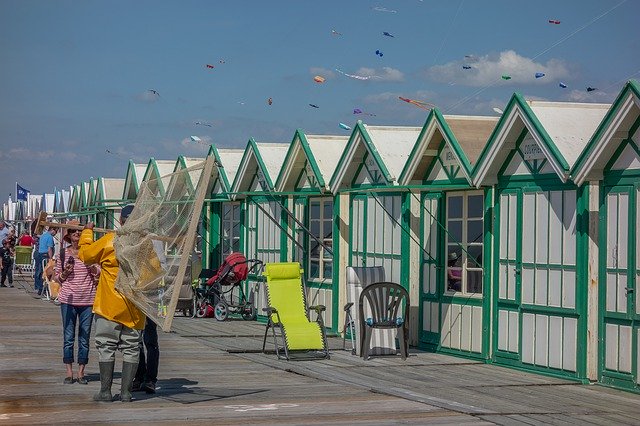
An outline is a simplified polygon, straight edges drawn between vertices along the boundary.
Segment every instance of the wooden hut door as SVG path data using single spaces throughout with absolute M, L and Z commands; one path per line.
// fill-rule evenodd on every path
M 640 237 L 637 232 L 640 225 L 640 184 L 619 186 L 610 189 L 605 195 L 606 225 L 603 230 L 600 259 L 601 268 L 600 273 L 602 325 L 600 329 L 603 334 L 601 341 L 600 360 L 601 380 L 626 387 L 637 387 L 640 382 L 638 373 L 640 336 L 640 295 L 637 287 L 640 280 Z

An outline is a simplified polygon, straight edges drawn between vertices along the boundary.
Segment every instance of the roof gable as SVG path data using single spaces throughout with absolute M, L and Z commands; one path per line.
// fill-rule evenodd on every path
M 567 181 L 571 165 L 576 161 L 577 152 L 581 151 L 609 106 L 602 104 L 585 104 L 550 102 L 526 101 L 519 93 L 514 93 L 483 151 L 473 171 L 473 181 L 476 186 L 492 184 L 497 182 L 498 172 L 520 143 L 527 138 L 525 151 L 530 149 L 532 157 L 544 158 L 550 168 L 563 182 Z
M 272 177 L 277 176 L 281 165 L 286 155 L 289 145 L 285 144 L 265 143 L 258 143 L 252 138 L 249 140 L 238 169 L 232 188 L 233 193 L 257 191 L 271 191 L 274 187 Z
M 129 160 L 127 169 L 122 197 L 123 200 L 127 200 L 132 201 L 137 198 L 137 194 L 141 183 L 143 179 L 147 168 L 147 164 L 139 163 L 135 163 L 131 160 Z
M 579 185 L 589 180 L 600 180 L 603 176 L 603 171 L 624 140 L 632 138 L 640 125 L 640 84 L 634 80 L 629 80 L 621 91 L 585 148 L 581 153 L 571 171 L 571 178 Z
M 435 180 L 438 173 L 434 173 L 435 168 L 455 170 L 459 171 L 457 176 L 462 177 L 470 184 L 473 164 L 498 121 L 498 117 L 464 116 L 443 116 L 438 109 L 434 107 L 429 114 L 400 177 L 399 184 L 406 185 L 413 183 L 421 183 L 425 180 Z M 444 173 L 448 179 L 454 178 L 454 174 L 450 172 Z
M 208 155 L 212 155 L 215 159 L 211 177 L 209 194 L 227 195 L 230 191 L 240 163 L 242 160 L 245 150 L 239 149 L 217 149 L 215 145 L 211 145 Z

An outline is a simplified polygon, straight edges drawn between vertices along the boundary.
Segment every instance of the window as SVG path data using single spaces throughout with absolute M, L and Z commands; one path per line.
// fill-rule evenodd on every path
M 309 227 L 310 235 L 308 241 L 308 250 L 309 256 L 308 275 L 310 279 L 331 279 L 333 262 L 332 254 L 329 250 L 332 250 L 333 209 L 333 199 L 312 198 L 309 202 Z M 321 241 L 322 245 L 318 242 Z M 329 248 L 328 251 L 325 247 Z
M 240 202 L 235 203 L 222 203 L 222 225 L 221 257 L 223 259 L 232 252 L 240 251 Z
M 484 224 L 483 219 L 484 210 L 483 201 L 484 197 L 482 192 L 469 192 L 467 193 L 452 193 L 447 195 L 447 268 L 446 291 L 472 295 L 482 295 L 483 271 L 482 267 Z

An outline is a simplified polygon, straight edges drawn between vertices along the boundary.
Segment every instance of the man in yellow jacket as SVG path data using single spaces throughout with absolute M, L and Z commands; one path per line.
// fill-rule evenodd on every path
M 139 348 L 145 323 L 145 314 L 114 288 L 119 268 L 113 245 L 114 233 L 109 233 L 94 242 L 93 231 L 94 224 L 89 222 L 82 232 L 79 244 L 79 257 L 85 264 L 100 264 L 101 272 L 97 288 L 93 309 L 95 317 L 95 337 L 96 347 L 99 353 L 99 360 L 101 387 L 100 392 L 94 395 L 94 401 L 113 401 L 111 390 L 113 376 L 116 350 L 120 350 L 123 355 L 123 362 L 120 401 L 129 402 L 132 398 L 131 389 L 139 361 Z M 133 209 L 133 205 L 128 205 L 122 209 L 120 221 L 122 225 Z

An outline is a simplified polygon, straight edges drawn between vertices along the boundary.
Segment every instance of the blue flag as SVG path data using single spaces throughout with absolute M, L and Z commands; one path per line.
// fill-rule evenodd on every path
M 30 191 L 22 187 L 18 184 L 16 182 L 16 200 L 22 200 L 27 201 L 28 195 Z

